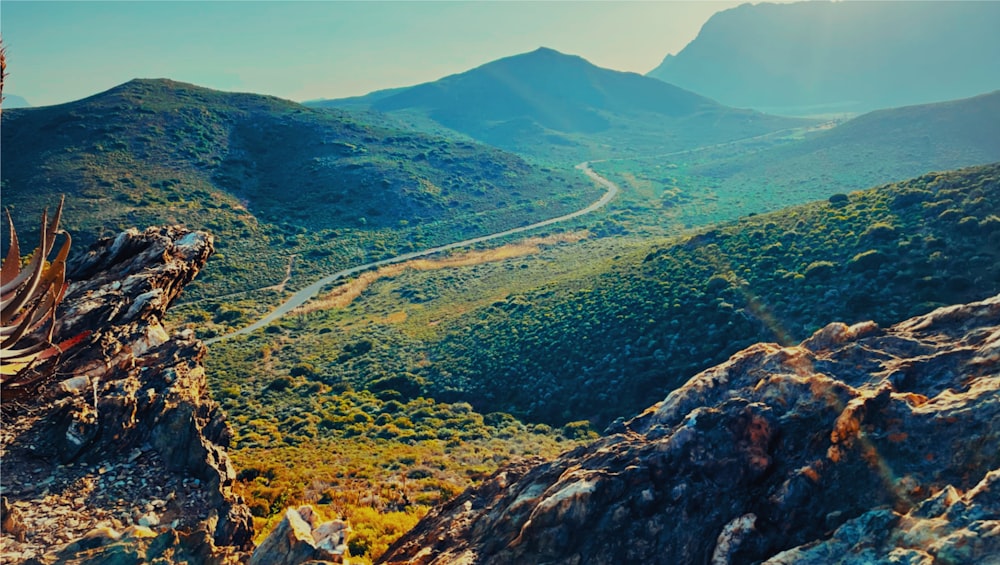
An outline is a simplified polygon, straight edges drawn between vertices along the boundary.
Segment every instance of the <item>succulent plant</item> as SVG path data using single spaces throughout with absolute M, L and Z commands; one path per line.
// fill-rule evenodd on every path
M 78 335 L 57 345 L 52 342 L 56 309 L 66 289 L 65 275 L 66 261 L 71 245 L 71 236 L 59 228 L 63 207 L 63 200 L 49 222 L 47 210 L 42 214 L 39 245 L 26 265 L 22 266 L 18 239 L 9 210 L 7 214 L 10 232 L 10 247 L 0 269 L 0 389 L 4 398 L 22 396 L 39 385 L 51 374 L 50 370 L 38 370 L 45 361 L 57 357 L 67 348 L 82 340 L 86 335 Z M 48 261 L 56 240 L 62 234 L 64 240 L 55 258 Z

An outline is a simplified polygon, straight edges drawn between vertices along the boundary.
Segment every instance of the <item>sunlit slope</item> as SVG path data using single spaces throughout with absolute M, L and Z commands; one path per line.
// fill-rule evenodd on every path
M 503 410 L 534 420 L 556 423 L 586 418 L 601 424 L 630 414 L 655 401 L 696 372 L 757 341 L 800 341 L 829 320 L 894 322 L 943 304 L 974 300 L 1000 292 L 1000 166 L 992 165 L 955 172 L 941 173 L 723 225 L 694 236 L 655 245 L 608 259 L 598 272 L 528 292 L 520 292 L 446 322 L 437 337 L 424 343 L 422 366 L 411 367 L 431 393 L 443 398 L 465 398 L 482 411 Z
M 2 129 L 4 202 L 25 225 L 61 194 L 68 195 L 64 222 L 81 245 L 119 229 L 177 222 L 213 232 L 220 253 L 189 292 L 212 295 L 274 284 L 283 279 L 290 255 L 297 254 L 295 274 L 326 271 L 337 267 L 512 227 L 581 208 L 601 192 L 577 173 L 536 168 L 515 155 L 482 145 L 371 125 L 337 110 L 313 109 L 273 97 L 219 92 L 167 80 L 135 80 L 84 100 L 58 106 L 4 111 Z

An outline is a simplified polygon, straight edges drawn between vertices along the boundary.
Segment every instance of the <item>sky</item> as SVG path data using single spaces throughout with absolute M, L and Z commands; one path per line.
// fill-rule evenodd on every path
M 262 93 L 299 101 L 360 95 L 379 89 L 413 85 L 461 72 L 502 57 L 530 51 L 543 46 L 583 57 L 599 66 L 644 74 L 658 65 L 667 54 L 681 51 L 713 13 L 736 6 L 740 2 L 574 1 L 247 1 L 87 1 L 3 0 L 0 4 L 0 33 L 7 48 L 9 78 L 4 93 L 24 97 L 33 107 L 77 100 L 136 78 L 169 78 L 221 90 Z

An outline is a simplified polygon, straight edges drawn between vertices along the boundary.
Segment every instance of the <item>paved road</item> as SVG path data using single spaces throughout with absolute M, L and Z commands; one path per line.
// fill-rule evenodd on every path
M 620 189 L 616 184 L 593 171 L 586 161 L 575 167 L 607 190 L 601 198 L 584 208 L 574 212 L 528 225 L 461 241 L 368 263 L 340 271 L 322 278 L 293 294 L 274 310 L 254 323 L 231 333 L 204 340 L 207 346 L 240 335 L 247 334 L 263 327 L 286 315 L 318 294 L 322 288 L 337 280 L 363 272 L 367 270 L 426 256 L 457 248 L 464 247 L 528 231 L 566 221 L 596 211 L 611 201 L 618 193 Z

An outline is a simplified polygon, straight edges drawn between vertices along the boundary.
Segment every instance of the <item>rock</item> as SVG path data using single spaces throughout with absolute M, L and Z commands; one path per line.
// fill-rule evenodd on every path
M 871 324 L 827 326 L 797 348 L 761 343 L 742 350 L 725 363 L 701 373 L 613 434 L 547 462 L 531 461 L 514 464 L 427 515 L 415 529 L 396 542 L 378 562 L 423 564 L 466 563 L 831 563 L 1000 563 L 1000 300 L 999 296 L 981 302 L 944 308 L 882 330 Z
M 887 509 L 869 511 L 839 527 L 829 539 L 814 542 L 782 552 L 767 561 L 767 565 L 815 564 L 828 563 L 830 555 L 837 555 L 840 563 L 855 565 L 877 562 L 915 563 L 924 564 L 941 563 L 1000 564 L 1000 470 L 990 472 L 977 486 L 961 496 L 954 487 L 947 487 L 904 515 Z
M 25 537 L 27 532 L 21 513 L 18 509 L 10 505 L 6 496 L 0 499 L 0 529 L 4 533 L 10 535 L 15 539 L 21 542 L 25 541 Z
M 159 517 L 153 512 L 148 512 L 148 513 L 140 517 L 137 521 L 138 526 L 147 527 L 154 527 L 159 525 L 160 521 Z
M 65 554 L 70 554 L 92 550 L 109 544 L 120 539 L 121 535 L 113 529 L 105 527 L 99 527 L 89 531 L 79 539 L 71 544 L 63 550 Z
M 339 521 L 327 522 L 314 527 L 315 513 L 312 507 L 304 506 L 297 509 L 289 508 L 276 528 L 272 531 L 251 556 L 249 565 L 297 565 L 311 561 L 342 563 L 345 550 L 344 541 L 347 525 Z
M 73 395 L 77 395 L 85 393 L 91 390 L 91 381 L 89 377 L 85 375 L 70 378 L 63 381 L 59 385 L 62 392 Z
M 47 362 L 54 375 L 71 376 L 59 382 L 46 382 L 30 410 L 21 415 L 13 405 L 10 421 L 27 421 L 4 447 L 4 470 L 16 469 L 21 461 L 62 462 L 67 475 L 86 469 L 103 470 L 87 500 L 100 504 L 120 498 L 119 493 L 147 488 L 149 477 L 141 476 L 151 464 L 158 466 L 157 475 L 194 480 L 181 522 L 188 524 L 212 524 L 211 545 L 198 541 L 199 550 L 221 551 L 225 547 L 247 551 L 252 545 L 252 518 L 248 508 L 232 490 L 235 474 L 225 449 L 231 435 L 219 406 L 209 397 L 202 361 L 207 349 L 189 330 L 168 335 L 161 323 L 167 308 L 203 267 L 214 249 L 211 235 L 174 226 L 128 231 L 101 241 L 67 266 L 68 289 L 57 313 L 54 342 L 85 334 L 84 340 L 62 356 Z M 128 506 L 154 497 L 154 492 L 123 501 L 128 505 L 113 515 L 128 517 Z M 159 516 L 143 509 L 139 521 L 147 526 L 159 525 Z M 23 493 L 24 501 L 37 505 L 44 494 Z M 72 497 L 66 499 L 67 506 L 76 504 Z M 25 485 L 34 477 L 25 476 Z

